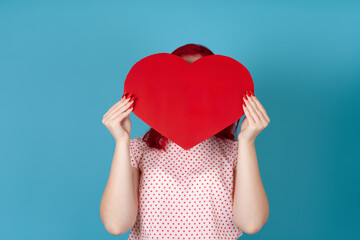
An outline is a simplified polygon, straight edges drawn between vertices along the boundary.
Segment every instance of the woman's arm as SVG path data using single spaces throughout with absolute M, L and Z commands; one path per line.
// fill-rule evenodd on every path
M 139 175 L 139 170 L 130 164 L 130 158 L 129 139 L 124 138 L 116 141 L 115 151 L 107 184 L 101 201 L 100 210 L 101 219 L 107 231 L 113 235 L 121 235 L 127 232 L 134 224 L 136 220 L 138 207 L 138 195 Z
M 241 125 L 241 131 L 238 137 L 239 140 L 237 165 L 234 174 L 235 180 L 233 208 L 235 224 L 246 233 L 253 234 L 259 231 L 269 218 L 269 206 L 267 197 L 261 180 L 255 147 L 255 137 L 269 124 L 270 120 L 264 108 L 252 92 L 249 92 L 244 98 L 243 108 L 246 116 Z
M 132 166 L 131 167 L 130 156 L 130 143 L 131 121 L 129 115 L 132 112 L 134 103 L 134 95 L 128 93 L 124 93 L 120 101 L 113 105 L 103 116 L 102 122 L 108 129 L 115 139 L 116 145 L 111 167 L 110 173 L 106 187 L 101 200 L 100 209 L 100 217 L 107 231 L 114 235 L 121 235 L 127 232 L 132 227 L 136 220 L 137 215 L 138 201 L 139 170 Z
M 259 231 L 268 219 L 269 213 L 269 207 L 267 197 L 260 176 L 256 153 L 254 142 L 251 142 L 239 140 L 238 156 L 238 160 L 235 172 L 234 204 L 233 209 L 235 222 L 238 227 L 248 234 L 253 234 Z

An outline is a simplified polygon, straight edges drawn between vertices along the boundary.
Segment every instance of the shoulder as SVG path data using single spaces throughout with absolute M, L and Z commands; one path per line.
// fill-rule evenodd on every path
M 233 152 L 238 149 L 238 141 L 236 140 L 226 139 L 214 138 L 214 142 L 215 141 L 220 145 L 221 149 L 225 150 L 227 152 Z
M 150 149 L 146 142 L 143 139 L 144 136 L 139 136 L 141 137 L 137 137 L 130 139 L 130 149 L 141 151 L 144 151 Z
M 227 147 L 228 151 L 232 154 L 236 154 L 238 149 L 238 141 L 234 140 L 227 139 L 226 142 L 227 140 Z
M 231 142 L 229 143 L 230 145 L 233 149 L 237 149 L 239 144 L 240 143 L 236 140 L 228 140 Z
M 140 150 L 145 150 L 147 146 L 148 147 L 146 143 L 143 139 L 143 136 L 138 136 L 140 137 L 137 137 L 130 139 L 130 147 L 135 147 L 139 149 Z
M 144 142 L 143 137 L 144 136 L 140 136 L 138 137 L 137 137 L 130 139 L 130 142 L 138 142 L 136 143 Z
M 141 137 L 136 137 L 132 139 L 130 139 L 130 146 L 129 144 L 130 151 L 130 155 L 132 159 L 136 162 L 136 167 L 138 164 L 138 163 L 140 160 L 150 149 L 147 145 L 147 143 L 143 140 L 143 136 L 139 136 Z

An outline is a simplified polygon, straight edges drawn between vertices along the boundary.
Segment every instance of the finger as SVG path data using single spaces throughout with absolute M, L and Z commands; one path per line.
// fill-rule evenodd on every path
M 246 107 L 243 103 L 243 108 L 245 115 L 249 122 L 249 124 L 254 125 L 255 123 L 255 121 L 248 109 L 247 106 Z
M 110 114 L 111 115 L 112 115 L 114 111 L 118 110 L 121 106 L 132 98 L 135 98 L 133 97 L 135 96 L 130 93 L 124 93 L 122 98 L 118 103 L 114 104 L 104 116 L 104 118 L 108 118 Z
M 113 110 L 117 107 L 123 102 L 126 100 L 126 94 L 124 94 L 120 101 L 119 101 L 112 106 L 104 115 L 103 118 L 109 117 L 107 116 L 111 113 L 112 113 Z
M 253 116 L 252 117 L 252 113 L 248 110 L 248 107 L 246 103 L 245 102 L 246 96 L 244 92 L 243 97 L 243 108 L 246 118 L 248 118 L 249 122 L 249 123 L 254 124 L 255 122 L 255 120 Z
M 130 101 L 128 98 L 127 102 L 120 106 L 119 107 L 113 114 L 109 115 L 108 119 L 110 120 L 114 118 L 115 115 L 117 115 L 117 113 L 121 112 L 121 113 L 125 111 L 131 106 L 134 101 L 135 100 Z
M 252 103 L 249 101 L 248 96 L 245 96 L 244 99 L 244 103 L 245 101 L 248 110 L 251 114 L 255 122 L 256 123 L 260 123 L 261 121 L 261 120 L 258 115 L 258 114 L 254 108 Z
M 119 122 L 130 114 L 131 111 L 132 113 L 133 107 L 129 107 L 126 111 L 122 112 L 120 112 L 115 116 L 111 119 L 109 120 L 115 121 L 119 121 Z
M 116 107 L 116 108 L 113 109 L 113 112 L 115 112 L 122 108 L 123 108 L 123 106 L 129 103 L 131 103 L 135 101 L 135 100 L 134 96 L 133 96 L 129 98 L 124 100 L 124 102 Z M 110 116 L 113 114 L 108 115 Z M 123 110 L 124 112 L 124 109 Z
M 107 119 L 110 120 L 114 118 L 114 115 L 116 115 L 120 112 L 123 112 L 129 108 L 134 101 L 135 100 L 130 101 L 130 99 L 126 99 L 124 103 L 120 105 L 115 110 L 114 109 L 112 113 L 107 116 Z
M 250 96 L 248 96 L 248 99 L 254 110 L 257 114 L 257 115 L 259 118 L 261 122 L 266 123 L 266 121 L 265 117 L 264 117 L 262 112 L 259 108 L 255 101 L 254 100 L 253 96 L 251 96 L 250 92 L 248 92 Z
M 269 118 L 265 109 L 258 99 L 254 94 L 252 97 L 262 113 L 265 119 L 269 122 L 270 120 L 270 118 Z

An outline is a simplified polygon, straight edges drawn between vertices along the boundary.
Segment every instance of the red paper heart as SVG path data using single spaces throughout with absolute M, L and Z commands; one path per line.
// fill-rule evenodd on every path
M 200 58 L 191 64 L 179 56 L 167 53 L 158 53 L 146 57 L 137 62 L 130 70 L 125 80 L 124 91 L 133 94 L 135 98 L 133 113 L 154 129 L 186 150 L 209 138 L 235 122 L 243 116 L 242 97 L 245 90 L 254 91 L 254 85 L 249 71 L 239 62 L 229 57 L 221 55 L 211 55 Z

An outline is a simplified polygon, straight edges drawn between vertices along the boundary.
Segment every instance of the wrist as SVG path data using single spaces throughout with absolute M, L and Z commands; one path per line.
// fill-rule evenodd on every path
M 125 137 L 119 137 L 115 139 L 116 144 L 119 144 L 126 143 L 130 141 L 130 137 L 123 136 Z
M 238 138 L 239 144 L 244 145 L 250 145 L 255 143 L 255 139 L 253 139 L 245 138 L 239 135 Z

